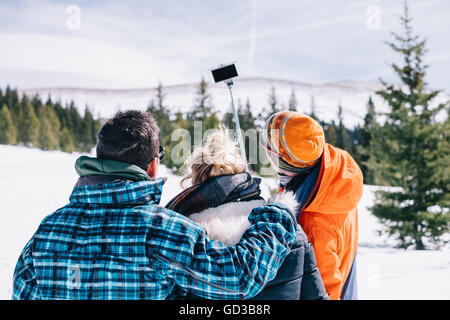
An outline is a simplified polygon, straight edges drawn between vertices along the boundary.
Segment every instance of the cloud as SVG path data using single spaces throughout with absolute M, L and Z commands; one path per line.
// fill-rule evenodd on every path
M 0 68 L 20 85 L 46 86 L 85 85 L 101 87 L 149 87 L 162 80 L 164 84 L 198 81 L 201 76 L 207 76 L 208 70 L 220 63 L 237 61 L 240 74 L 244 76 L 266 76 L 308 82 L 328 82 L 342 80 L 377 80 L 379 75 L 389 76 L 386 62 L 396 58 L 383 41 L 391 40 L 389 31 L 399 29 L 398 17 L 402 12 L 402 3 L 384 0 L 364 1 L 287 1 L 253 0 L 226 2 L 216 0 L 206 1 L 100 1 L 90 2 L 73 0 L 81 9 L 81 29 L 70 31 L 66 25 L 68 4 L 49 0 L 41 0 L 30 2 L 0 2 L 0 44 Z M 443 0 L 409 0 L 415 31 L 428 37 L 429 56 L 426 61 L 431 62 L 429 82 L 433 86 L 450 88 L 444 71 L 450 62 L 449 51 L 450 22 L 446 17 L 450 4 Z M 369 30 L 366 26 L 366 7 L 375 4 L 381 8 L 381 30 Z M 21 80 L 19 76 L 27 73 L 31 77 Z M 41 77 L 47 70 L 49 77 Z
M 97 79 L 100 87 L 103 81 L 115 82 L 117 86 L 131 87 L 142 86 L 143 84 L 154 85 L 151 80 L 157 79 L 160 75 L 165 74 L 171 77 L 167 80 L 176 81 L 181 81 L 177 76 L 185 71 L 179 61 L 172 61 L 154 57 L 150 53 L 118 46 L 103 42 L 80 38 L 27 33 L 23 34 L 6 34 L 0 33 L 0 41 L 3 45 L 0 62 L 0 68 L 23 70 L 31 72 L 43 72 L 73 74 L 80 78 L 88 78 Z

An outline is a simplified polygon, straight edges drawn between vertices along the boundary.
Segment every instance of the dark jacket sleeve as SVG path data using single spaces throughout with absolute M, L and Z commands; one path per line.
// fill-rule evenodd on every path
M 307 241 L 305 248 L 304 270 L 301 288 L 301 300 L 328 300 L 329 298 L 323 283 L 317 264 L 316 260 L 313 245 Z
M 320 273 L 318 269 L 312 244 L 308 242 L 307 236 L 303 231 L 300 226 L 297 226 L 296 241 L 291 250 L 278 271 L 274 280 L 267 284 L 263 291 L 253 298 L 255 300 L 328 300 L 328 296 L 325 289 Z

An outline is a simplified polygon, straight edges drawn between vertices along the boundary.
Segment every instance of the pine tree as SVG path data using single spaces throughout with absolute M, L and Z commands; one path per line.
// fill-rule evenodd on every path
M 239 119 L 244 141 L 245 149 L 245 153 L 247 158 L 247 162 L 253 171 L 258 172 L 260 168 L 260 165 L 258 161 L 258 148 L 255 149 L 255 142 L 258 138 L 256 127 L 255 118 L 251 110 L 251 104 L 248 98 L 244 107 L 239 101 Z
M 245 130 L 252 136 L 257 139 L 256 146 L 251 145 L 250 137 L 246 143 L 246 154 L 248 158 L 248 162 L 251 170 L 261 175 L 262 164 L 268 162 L 265 152 L 260 152 L 260 136 L 262 132 L 258 128 L 257 117 L 254 116 L 251 105 L 249 99 L 247 99 L 245 110 L 243 115 Z M 248 132 L 247 130 L 252 130 Z
M 160 129 L 160 143 L 165 147 L 167 155 L 162 162 L 165 165 L 170 168 L 174 167 L 175 165 L 172 161 L 171 156 L 172 150 L 176 143 L 171 140 L 171 136 L 173 131 L 174 125 L 171 120 L 171 116 L 169 108 L 165 104 L 165 96 L 162 85 L 160 82 L 156 90 L 156 100 L 152 99 L 147 109 L 147 111 L 154 117 L 157 122 Z
M 349 136 L 346 128 L 343 122 L 343 111 L 341 103 L 339 103 L 338 110 L 338 120 L 339 122 L 337 128 L 337 141 L 335 146 L 351 153 L 351 145 Z
M 9 110 L 6 105 L 7 104 L 3 104 L 2 108 L 0 110 L 0 144 L 8 144 L 12 145 L 16 144 L 17 140 L 17 129 L 14 124 L 12 118 L 11 114 Z
M 364 184 L 375 184 L 374 173 L 372 169 L 368 163 L 370 156 L 370 151 L 371 133 L 377 125 L 376 121 L 375 106 L 373 101 L 372 96 L 370 96 L 367 105 L 367 112 L 364 118 L 364 122 L 363 126 L 360 130 L 359 135 L 359 144 L 357 148 L 358 152 L 360 156 L 360 160 L 359 165 L 364 177 Z
M 17 93 L 17 90 L 11 89 L 9 85 L 6 88 L 5 94 L 3 99 L 5 104 L 10 108 L 17 105 L 19 102 L 19 97 Z
M 75 148 L 80 150 L 84 150 L 82 142 L 83 133 L 83 129 L 82 118 L 75 105 L 74 101 L 70 101 L 69 106 L 66 108 L 67 110 L 69 120 L 69 124 L 68 128 L 69 132 L 72 136 L 72 138 Z
M 72 136 L 70 133 L 68 128 L 67 127 L 62 129 L 59 140 L 60 144 L 60 149 L 65 152 L 71 153 L 75 151 L 75 147 Z
M 92 129 L 92 146 L 94 147 L 97 143 L 97 134 L 101 128 L 102 127 L 102 123 L 100 114 L 98 114 L 96 119 L 91 123 Z
M 39 115 L 40 112 L 43 107 L 44 107 L 41 100 L 40 99 L 38 94 L 35 94 L 32 99 L 31 101 L 31 105 L 32 103 L 36 115 Z
M 269 95 L 268 101 L 269 107 L 269 111 L 270 109 L 271 114 L 273 114 L 279 111 L 277 106 L 278 102 L 275 89 L 272 85 L 271 90 L 271 91 Z
M 222 124 L 227 128 L 234 128 L 235 126 L 234 120 L 234 116 L 232 111 L 231 111 L 224 113 L 222 120 Z
M 296 90 L 292 89 L 291 96 L 290 95 L 288 110 L 294 111 L 298 111 L 298 103 L 296 98 L 295 91 Z
M 263 107 L 261 111 L 257 114 L 255 122 L 256 127 L 260 129 L 264 127 L 266 121 L 269 116 L 265 107 Z
M 325 136 L 326 142 L 334 146 L 337 146 L 339 142 L 338 141 L 338 130 L 334 120 L 331 123 L 324 126 Z
M 247 100 L 245 108 L 242 104 L 240 99 L 238 99 L 237 106 L 237 110 L 239 122 L 242 132 L 255 127 L 253 114 L 252 114 L 249 100 Z M 232 110 L 232 106 L 230 104 L 230 110 L 224 114 L 224 116 L 222 120 L 222 124 L 227 128 L 234 130 L 236 127 L 234 114 Z
M 168 107 L 167 108 L 164 101 L 165 99 L 165 95 L 163 91 L 163 87 L 161 83 L 157 86 L 156 103 L 153 99 L 147 109 L 147 112 L 151 113 L 156 120 L 160 128 L 161 142 L 167 143 L 170 139 L 170 135 L 172 130 L 172 123 L 170 117 L 170 111 Z
M 254 117 L 249 99 L 247 99 L 245 107 L 241 110 L 242 123 L 243 123 L 242 129 L 245 130 L 252 129 L 256 129 L 255 117 Z
M 184 165 L 186 158 L 190 154 L 191 150 L 191 141 L 186 140 L 190 137 L 184 136 L 174 136 L 174 141 L 172 141 L 172 133 L 171 136 L 171 149 L 169 154 L 170 158 L 166 164 L 167 167 L 173 170 L 174 173 L 181 175 L 185 173 L 186 169 Z M 178 132 L 178 129 L 185 129 L 189 128 L 188 120 L 187 120 L 185 115 L 181 111 L 177 111 L 175 115 L 175 119 L 173 121 L 173 133 Z M 187 142 L 188 144 L 187 148 L 184 148 L 186 145 Z
M 93 116 L 88 106 L 86 106 L 84 116 L 81 122 L 82 130 L 81 129 L 80 144 L 80 148 L 82 151 L 89 152 L 95 146 L 96 142 L 96 132 L 95 121 Z
M 58 102 L 52 103 L 51 100 L 46 101 L 46 105 L 52 108 L 57 116 L 60 122 L 61 128 L 65 127 L 69 127 L 69 119 L 67 109 L 64 108 L 60 102 Z
M 48 115 L 48 111 L 43 108 L 39 108 L 39 120 L 40 124 L 38 140 L 38 145 L 40 149 L 45 150 L 54 150 L 59 148 L 59 141 L 58 136 L 53 130 L 52 123 Z
M 432 107 L 432 101 L 440 91 L 426 90 L 425 73 L 427 67 L 423 61 L 426 41 L 413 34 L 407 5 L 405 4 L 404 15 L 400 18 L 404 33 L 400 35 L 392 33 L 396 42 L 388 42 L 389 46 L 404 59 L 402 64 L 392 64 L 392 68 L 401 80 L 401 86 L 392 85 L 382 81 L 383 89 L 377 92 L 387 103 L 391 109 L 384 115 L 384 125 L 376 126 L 371 130 L 370 151 L 370 165 L 380 179 L 387 184 L 399 188 L 388 191 L 378 191 L 372 211 L 384 224 L 388 233 L 396 236 L 399 241 L 399 246 L 405 248 L 413 246 L 417 249 L 425 249 L 428 245 L 426 238 L 437 246 L 444 244 L 442 236 L 450 231 L 449 171 L 448 160 L 449 144 L 448 119 L 444 122 L 436 122 L 435 115 L 448 106 L 449 102 Z
M 40 123 L 38 117 L 36 116 L 34 108 L 29 100 L 28 100 L 25 95 L 22 99 L 23 111 L 23 115 L 22 120 L 19 125 L 19 131 L 20 141 L 27 145 L 31 144 L 38 147 L 39 146 L 38 137 L 39 137 Z
M 45 109 L 46 115 L 49 120 L 51 124 L 53 135 L 56 137 L 58 137 L 60 132 L 61 126 L 61 124 L 59 119 L 57 115 L 53 106 L 47 106 L 46 104 Z
M 60 102 L 52 103 L 50 95 L 44 105 L 38 95 L 33 96 L 31 100 L 24 94 L 20 99 L 16 89 L 11 89 L 8 85 L 4 93 L 0 89 L 0 99 L 4 105 L 0 110 L 3 117 L 0 121 L 3 129 L 7 134 L 0 138 L 5 143 L 22 143 L 26 145 L 33 145 L 45 150 L 61 149 L 70 152 L 77 150 L 80 151 L 89 151 L 96 143 L 96 134 L 99 129 L 101 124 L 100 120 L 95 120 L 87 107 L 84 117 L 81 116 L 72 100 L 65 109 Z
M 309 117 L 310 117 L 315 120 L 318 121 L 318 118 L 316 114 L 316 107 L 315 100 L 314 96 L 311 96 L 310 111 Z
M 211 97 L 208 91 L 208 83 L 202 78 L 199 84 L 197 92 L 197 96 L 194 102 L 194 106 L 192 110 L 188 115 L 188 121 L 189 129 L 191 136 L 194 140 L 194 146 L 202 143 L 204 136 L 209 129 L 213 129 L 219 127 L 220 121 L 216 113 L 213 109 L 211 101 Z M 195 122 L 201 122 L 202 136 L 197 135 L 194 134 L 194 128 Z
M 261 168 L 261 164 L 265 159 L 260 159 L 259 149 L 255 149 L 255 141 L 258 141 L 260 132 L 256 129 L 259 128 L 259 122 L 264 122 L 266 119 L 259 119 L 260 113 L 256 118 L 253 114 L 251 104 L 248 98 L 244 107 L 239 99 L 238 102 L 238 116 L 240 123 L 241 130 L 242 130 L 248 164 L 253 171 L 259 173 Z M 231 109 L 229 112 L 225 113 L 223 118 L 222 123 L 226 128 L 233 130 L 236 128 L 234 115 Z M 237 135 L 233 137 L 237 139 Z M 258 142 L 256 142 L 256 146 L 258 146 Z
M 375 106 L 371 95 L 367 103 L 367 112 L 364 118 L 364 122 L 360 137 L 361 143 L 361 144 L 364 148 L 368 148 L 369 144 L 370 146 L 371 134 L 372 128 L 377 125 L 376 122 Z

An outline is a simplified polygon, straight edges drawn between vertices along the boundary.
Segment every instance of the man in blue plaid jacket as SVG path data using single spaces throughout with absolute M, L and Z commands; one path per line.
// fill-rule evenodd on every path
M 275 203 L 254 209 L 249 216 L 251 226 L 236 246 L 228 247 L 221 243 L 210 239 L 202 228 L 183 216 L 159 206 L 164 179 L 156 177 L 160 160 L 164 153 L 158 141 L 159 129 L 153 117 L 147 113 L 136 111 L 118 112 L 98 133 L 97 158 L 81 156 L 74 165 L 80 177 L 70 197 L 70 203 L 45 218 L 20 255 L 14 272 L 13 299 L 182 299 L 187 292 L 209 299 L 243 299 L 252 297 L 259 293 L 268 282 L 273 279 L 295 240 L 296 224 L 291 212 L 282 205 Z

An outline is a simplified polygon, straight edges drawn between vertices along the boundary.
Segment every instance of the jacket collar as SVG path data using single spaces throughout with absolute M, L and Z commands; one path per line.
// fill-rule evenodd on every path
M 223 242 L 228 246 L 233 246 L 239 242 L 243 234 L 250 226 L 248 216 L 253 209 L 268 204 L 264 199 L 238 202 L 232 202 L 226 203 L 214 208 L 209 208 L 197 213 L 190 214 L 188 218 L 205 228 L 210 238 Z M 268 201 L 274 203 L 280 203 L 294 213 L 299 208 L 294 193 L 290 192 L 285 192 L 280 194 L 276 194 Z
M 109 205 L 121 206 L 124 205 L 159 204 L 161 197 L 163 185 L 165 181 L 164 177 L 148 181 L 139 181 L 135 182 L 123 181 L 115 183 L 111 183 L 92 185 L 84 185 L 75 187 L 70 197 L 70 202 L 75 203 Z
M 224 243 L 228 246 L 236 245 L 240 240 L 243 234 L 250 226 L 248 216 L 253 209 L 260 206 L 264 206 L 266 203 L 263 199 L 257 200 L 238 202 L 232 202 L 226 203 L 214 208 L 209 208 L 197 213 L 190 214 L 188 218 L 204 228 L 210 238 Z
M 111 175 L 90 175 L 86 176 L 80 176 L 75 186 L 76 187 L 91 185 L 96 185 L 101 184 L 112 183 L 127 182 L 133 182 L 133 180 Z
M 260 196 L 260 186 L 261 179 L 252 177 L 247 172 L 242 174 L 228 175 L 212 178 L 201 184 L 195 185 L 185 190 L 169 202 L 166 207 L 172 210 L 180 213 L 184 215 L 188 215 L 192 213 L 201 211 L 208 208 L 216 207 L 225 203 L 232 202 L 255 200 L 262 199 Z
M 325 144 L 320 175 L 316 185 L 317 191 L 314 200 L 310 202 L 304 210 L 306 212 L 319 212 L 325 214 L 345 214 L 354 209 L 361 198 L 363 190 L 363 176 L 359 167 L 349 153 L 333 146 L 329 144 Z
M 85 156 L 81 156 L 76 160 L 75 165 L 75 169 L 80 177 L 95 175 L 99 175 L 114 176 L 123 178 L 135 181 L 151 181 L 150 177 L 145 170 L 135 165 L 119 161 L 91 157 Z

